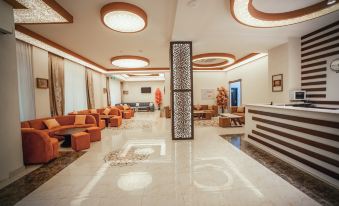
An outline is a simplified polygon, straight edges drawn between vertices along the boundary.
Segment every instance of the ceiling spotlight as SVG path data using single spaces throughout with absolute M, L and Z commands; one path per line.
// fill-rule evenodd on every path
M 328 0 L 327 3 L 327 5 L 331 5 L 337 2 L 335 1 L 337 0 Z
M 111 29 L 119 32 L 128 33 L 138 32 L 144 29 L 147 25 L 147 16 L 144 10 L 132 4 L 120 2 L 115 2 L 105 5 L 101 10 L 101 17 L 104 24 Z
M 126 55 L 122 56 L 116 56 L 111 59 L 112 65 L 122 68 L 140 68 L 145 67 L 149 65 L 149 60 L 146 58 L 138 56 L 129 56 Z

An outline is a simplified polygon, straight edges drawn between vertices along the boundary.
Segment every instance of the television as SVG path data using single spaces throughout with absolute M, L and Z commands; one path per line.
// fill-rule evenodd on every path
M 151 93 L 151 87 L 141 87 L 141 93 Z

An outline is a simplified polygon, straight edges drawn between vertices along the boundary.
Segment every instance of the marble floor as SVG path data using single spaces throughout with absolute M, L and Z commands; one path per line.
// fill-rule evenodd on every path
M 110 205 L 131 205 L 136 206 L 163 205 L 178 205 L 193 206 L 206 205 L 210 206 L 219 205 L 299 205 L 318 205 L 318 203 L 274 173 L 218 135 L 243 133 L 243 128 L 195 127 L 195 139 L 191 141 L 172 141 L 170 131 L 170 119 L 160 118 L 159 112 L 154 113 L 137 113 L 133 120 L 135 127 L 120 129 L 111 128 L 103 130 L 103 136 L 102 141 L 91 144 L 91 148 L 83 155 L 44 184 L 20 201 L 16 205 L 39 205 L 60 206 L 97 205 L 101 206 Z M 132 148 L 142 149 L 150 154 L 148 159 L 131 166 L 112 166 L 104 160 L 105 155 L 114 150 L 122 150 L 125 154 Z

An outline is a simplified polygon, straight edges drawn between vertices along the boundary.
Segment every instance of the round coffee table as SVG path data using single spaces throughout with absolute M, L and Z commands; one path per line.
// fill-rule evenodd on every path
M 61 130 L 54 133 L 57 136 L 63 136 L 64 138 L 64 140 L 62 144 L 61 143 L 61 147 L 71 147 L 71 138 L 72 134 L 79 133 L 77 132 L 82 132 L 86 131 L 87 128 L 68 128 L 70 129 Z

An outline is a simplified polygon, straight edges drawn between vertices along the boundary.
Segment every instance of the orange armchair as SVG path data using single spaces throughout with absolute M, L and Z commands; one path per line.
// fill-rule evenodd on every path
M 54 138 L 52 138 L 45 132 L 31 128 L 23 128 L 21 129 L 22 137 L 22 142 L 23 152 L 24 164 L 35 164 L 46 163 L 55 158 L 58 157 L 59 153 L 59 147 L 58 140 Z

